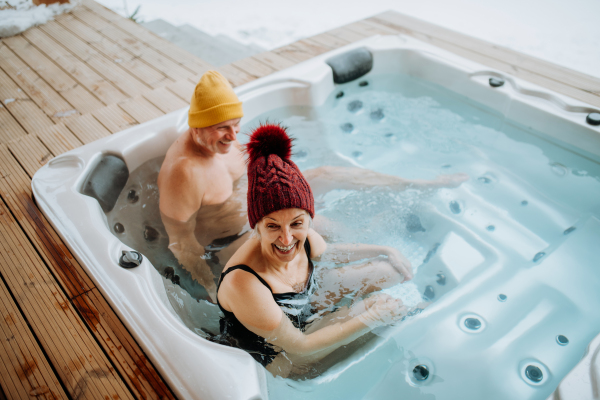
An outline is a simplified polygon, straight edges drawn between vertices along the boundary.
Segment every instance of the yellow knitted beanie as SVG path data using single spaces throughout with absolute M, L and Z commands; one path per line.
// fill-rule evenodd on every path
M 188 125 L 193 128 L 201 128 L 217 124 L 224 121 L 243 117 L 242 103 L 239 100 L 228 81 L 219 72 L 210 70 L 204 73 L 196 87 L 193 94 L 188 115 Z

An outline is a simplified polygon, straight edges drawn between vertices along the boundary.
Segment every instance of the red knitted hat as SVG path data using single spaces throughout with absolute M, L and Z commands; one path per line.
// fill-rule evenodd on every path
M 306 210 L 314 218 L 314 199 L 310 186 L 294 162 L 290 160 L 291 155 L 292 141 L 288 136 L 285 128 L 277 124 L 264 124 L 255 129 L 251 134 L 249 143 L 245 146 L 249 156 L 247 201 L 248 215 L 250 225 L 253 229 L 257 222 L 265 216 L 280 209 L 297 208 Z

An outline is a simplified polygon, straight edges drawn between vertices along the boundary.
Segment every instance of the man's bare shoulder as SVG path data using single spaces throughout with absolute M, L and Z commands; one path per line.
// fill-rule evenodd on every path
M 202 166 L 188 157 L 178 157 L 171 160 L 166 158 L 159 174 L 158 181 L 160 201 L 159 202 L 161 212 L 168 216 L 182 221 L 187 219 L 201 207 L 203 195 L 204 197 Z
M 159 188 L 163 186 L 171 186 L 190 185 L 194 187 L 199 185 L 202 177 L 202 164 L 195 160 L 188 157 L 181 156 L 171 159 L 166 158 L 161 168 L 159 175 Z

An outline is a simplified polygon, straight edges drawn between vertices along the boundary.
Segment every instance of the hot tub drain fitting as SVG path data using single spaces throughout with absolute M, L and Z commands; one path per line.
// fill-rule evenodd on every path
M 414 367 L 413 372 L 413 374 L 416 380 L 421 381 L 422 381 L 426 380 L 429 376 L 429 370 L 427 366 L 422 364 Z
M 139 252 L 135 251 L 131 251 L 123 250 L 121 256 L 119 260 L 119 264 L 121 267 L 129 269 L 139 266 L 143 260 L 143 256 Z

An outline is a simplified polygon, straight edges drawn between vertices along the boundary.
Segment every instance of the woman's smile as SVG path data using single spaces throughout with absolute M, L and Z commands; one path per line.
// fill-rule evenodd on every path
M 282 253 L 287 254 L 288 254 L 293 251 L 294 248 L 298 242 L 295 242 L 288 246 L 280 246 L 276 244 L 273 245 Z

